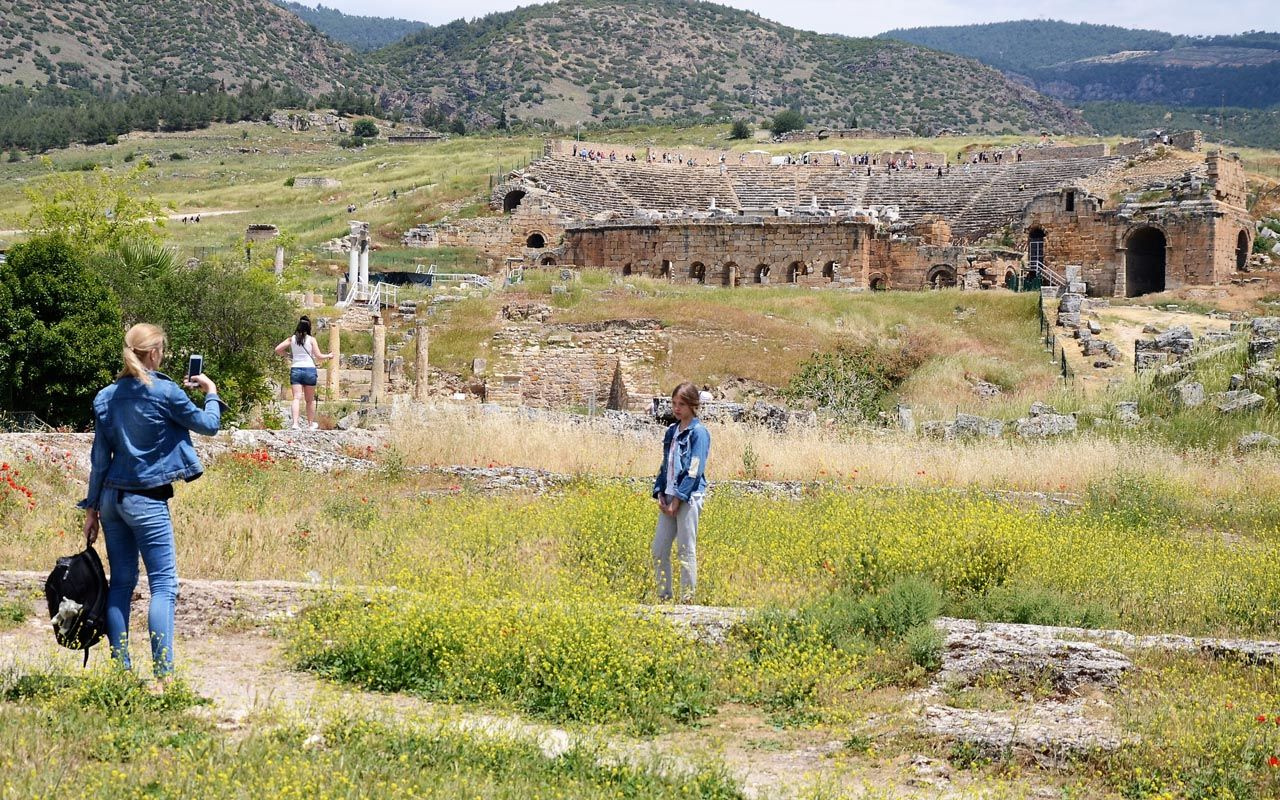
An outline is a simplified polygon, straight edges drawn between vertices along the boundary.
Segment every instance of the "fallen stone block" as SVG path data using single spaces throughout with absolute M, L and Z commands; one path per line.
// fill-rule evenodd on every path
M 1236 443 L 1236 448 L 1240 453 L 1273 449 L 1280 445 L 1280 439 L 1264 432 L 1256 431 L 1240 436 Z
M 1215 406 L 1219 412 L 1225 414 L 1246 413 L 1260 410 L 1265 403 L 1265 398 L 1259 394 L 1246 390 L 1235 390 L 1214 395 Z
M 1170 391 L 1170 398 L 1175 409 L 1197 408 L 1205 403 L 1206 395 L 1203 385 L 1197 382 L 1183 382 L 1172 387 Z

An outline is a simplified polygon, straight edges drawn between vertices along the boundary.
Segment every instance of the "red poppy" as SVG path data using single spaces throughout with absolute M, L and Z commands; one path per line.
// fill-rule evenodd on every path
M 1268 765 L 1274 768 L 1280 766 L 1280 757 L 1273 755 L 1268 760 Z

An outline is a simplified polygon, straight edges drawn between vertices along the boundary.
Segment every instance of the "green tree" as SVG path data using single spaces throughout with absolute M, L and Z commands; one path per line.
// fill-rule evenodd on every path
M 152 241 L 133 241 L 103 255 L 97 265 L 120 297 L 124 323 L 150 322 L 164 328 L 170 341 L 168 371 L 180 374 L 190 353 L 201 353 L 205 359 L 205 372 L 217 382 L 221 398 L 230 406 L 232 420 L 247 412 L 253 405 L 270 400 L 269 378 L 274 364 L 272 349 L 296 313 L 270 272 L 236 263 L 206 262 L 190 266 L 179 263 L 175 252 Z
M 58 234 L 72 247 L 86 254 L 104 248 L 115 248 L 128 239 L 159 239 L 158 227 L 162 218 L 162 210 L 159 204 L 141 193 L 140 177 L 147 167 L 142 164 L 119 176 L 97 168 L 87 172 L 54 172 L 51 162 L 46 161 L 49 173 L 24 190 L 32 208 L 25 224 L 37 235 Z
M 804 129 L 806 123 L 805 118 L 799 111 L 788 109 L 775 114 L 769 123 L 768 127 L 775 136 L 780 136 L 791 131 Z
M 750 125 L 745 120 L 735 120 L 732 124 L 729 138 L 733 140 L 743 140 L 751 138 L 752 134 Z
M 57 234 L 38 236 L 14 248 L 0 268 L 0 407 L 9 412 L 32 412 L 51 425 L 83 428 L 92 420 L 91 401 L 95 393 L 112 380 L 114 368 L 119 364 L 123 340 L 120 307 L 105 281 L 87 265 L 83 252 Z
M 375 123 L 369 119 L 360 119 L 354 123 L 352 130 L 352 134 L 357 137 L 364 138 L 373 138 L 379 136 L 379 131 Z

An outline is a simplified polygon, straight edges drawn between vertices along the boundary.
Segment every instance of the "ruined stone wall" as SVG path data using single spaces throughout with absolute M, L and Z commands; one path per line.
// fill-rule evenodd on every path
M 874 225 L 868 222 L 830 219 L 803 221 L 786 218 L 757 218 L 751 221 L 693 220 L 667 223 L 587 224 L 571 227 L 566 232 L 566 261 L 583 266 L 600 267 L 627 274 L 664 278 L 663 264 L 669 262 L 671 279 L 680 282 L 701 282 L 718 285 L 742 285 L 754 283 L 792 283 L 815 286 L 837 283 L 865 286 L 867 248 L 864 242 L 874 235 Z M 837 264 L 832 275 L 823 273 L 831 262 Z M 697 280 L 698 264 L 702 266 L 702 281 Z
M 615 366 L 621 365 L 623 381 L 628 397 L 639 403 L 661 392 L 657 384 L 656 365 L 666 357 L 669 342 L 659 323 L 653 320 L 617 320 L 591 324 L 558 326 L 534 324 L 508 326 L 494 335 L 495 363 L 485 381 L 486 401 L 509 405 L 523 405 L 542 408 L 589 405 L 592 397 L 598 409 L 606 407 Z
M 1215 200 L 1233 206 L 1244 208 L 1247 203 L 1247 189 L 1245 172 L 1237 155 L 1227 156 L 1217 152 L 1206 157 L 1207 177 L 1213 185 L 1213 196 Z
M 509 215 L 468 219 L 413 227 L 402 236 L 402 243 L 408 247 L 434 248 L 439 247 L 461 247 L 475 249 L 492 258 L 501 259 L 512 257 L 535 259 L 543 248 L 528 248 L 527 243 L 531 234 L 540 233 L 548 249 L 558 244 L 564 232 L 564 222 L 553 209 L 527 200 Z
M 1203 133 L 1199 130 L 1192 130 L 1173 134 L 1170 138 L 1171 145 L 1179 149 L 1195 152 L 1200 152 L 1203 148 Z
M 1113 149 L 1113 153 L 1118 156 L 1129 157 L 1136 156 L 1148 147 L 1149 143 L 1144 140 L 1133 140 L 1117 144 Z
M 1104 143 L 1097 144 L 1072 146 L 1033 147 L 1021 149 L 1022 161 L 1028 161 L 1071 159 L 1100 157 L 1108 155 L 1108 146 Z M 1011 158 L 1011 154 L 1006 154 L 1005 159 Z
M 1247 211 L 1208 200 L 1129 205 L 1113 210 L 1102 211 L 1098 199 L 1077 192 L 1076 211 L 1065 211 L 1065 192 L 1039 196 L 1029 207 L 1022 224 L 1024 238 L 1036 227 L 1045 231 L 1045 263 L 1060 274 L 1064 265 L 1080 265 L 1091 296 L 1123 296 L 1126 292 L 1126 273 L 1128 249 L 1132 235 L 1148 227 L 1158 230 L 1165 236 L 1165 289 L 1174 289 L 1189 285 L 1218 284 L 1228 281 L 1235 267 L 1239 233 L 1243 232 L 1251 245 L 1251 230 Z

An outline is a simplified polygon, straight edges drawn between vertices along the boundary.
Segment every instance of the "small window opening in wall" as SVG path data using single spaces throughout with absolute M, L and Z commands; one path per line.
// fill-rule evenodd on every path
M 536 231 L 529 234 L 527 238 L 526 245 L 528 248 L 535 249 L 541 249 L 546 247 L 546 240 L 543 234 Z
M 632 275 L 632 264 L 628 262 L 623 266 L 622 273 L 623 277 Z
M 1075 208 L 1075 191 L 1068 191 L 1065 195 L 1065 210 L 1068 212 L 1074 212 Z
M 660 277 L 664 279 L 670 279 L 672 276 L 672 262 L 668 260 L 663 260 L 661 264 L 660 273 Z

